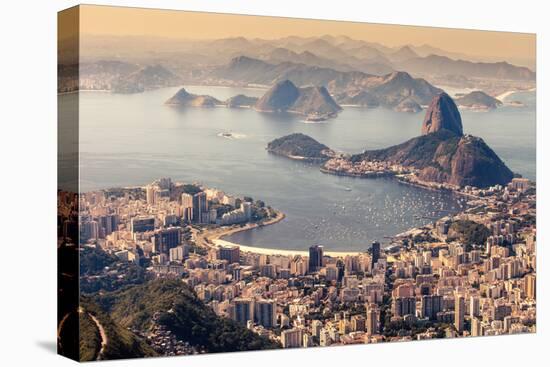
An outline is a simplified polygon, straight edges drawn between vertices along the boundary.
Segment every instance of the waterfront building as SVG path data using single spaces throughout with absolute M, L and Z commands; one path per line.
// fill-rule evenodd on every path
M 251 208 L 250 203 L 242 202 L 240 208 L 223 214 L 218 220 L 218 224 L 223 225 L 229 225 L 241 223 L 249 221 L 251 218 Z
M 372 260 L 371 258 L 372 263 L 372 267 L 373 269 L 375 265 L 378 261 L 380 257 L 380 243 L 376 241 L 372 243 L 371 252 Z
M 306 262 L 303 257 L 302 257 L 298 255 L 291 260 L 290 265 L 290 273 L 295 276 L 301 276 L 305 275 L 308 269 L 307 266 Z
M 309 273 L 313 273 L 318 272 L 323 265 L 323 246 L 321 245 L 314 245 L 309 248 L 309 262 L 308 271 Z

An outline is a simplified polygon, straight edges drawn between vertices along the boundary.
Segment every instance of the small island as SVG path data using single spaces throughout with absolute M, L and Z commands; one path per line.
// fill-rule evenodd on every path
M 334 100 L 325 87 L 309 87 L 297 88 L 289 79 L 276 84 L 271 88 L 260 98 L 252 97 L 241 94 L 231 97 L 225 101 L 221 101 L 209 95 L 198 95 L 190 93 L 183 87 L 173 96 L 165 102 L 166 105 L 186 107 L 217 107 L 240 108 L 254 108 L 257 112 L 274 113 L 285 112 L 303 116 L 306 121 L 316 122 L 323 121 L 335 117 L 342 109 Z
M 286 157 L 291 159 L 298 160 L 316 162 L 323 162 L 335 156 L 335 152 L 325 145 L 306 135 L 301 133 L 295 133 L 273 140 L 267 145 L 267 149 L 270 153 Z
M 248 96 L 241 94 L 231 97 L 225 101 L 225 105 L 230 108 L 250 108 L 254 106 L 257 102 L 259 98 L 253 97 Z
M 205 95 L 198 95 L 192 94 L 186 91 L 185 88 L 181 88 L 176 94 L 165 102 L 166 105 L 178 106 L 197 107 L 211 107 L 222 106 L 224 103 L 211 96 Z
M 456 99 L 456 104 L 461 107 L 478 110 L 489 110 L 494 109 L 504 104 L 499 100 L 481 91 L 474 91 Z
M 422 111 L 422 107 L 413 99 L 411 98 L 407 98 L 402 101 L 395 107 L 394 108 L 395 111 L 400 112 L 417 113 L 421 111 Z
M 271 88 L 259 99 L 254 108 L 258 111 L 268 113 L 287 112 L 303 116 L 309 121 L 322 121 L 336 116 L 342 109 L 333 99 L 325 87 L 310 87 L 298 88 L 290 80 L 285 80 L 277 83 Z

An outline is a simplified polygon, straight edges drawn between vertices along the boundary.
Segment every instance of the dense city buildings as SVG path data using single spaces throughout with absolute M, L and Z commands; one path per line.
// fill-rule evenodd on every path
M 219 317 L 231 319 L 255 333 L 267 337 L 284 348 L 291 348 L 455 337 L 496 335 L 536 331 L 536 258 L 535 189 L 532 181 L 514 180 L 507 186 L 498 185 L 485 189 L 466 187 L 459 192 L 468 200 L 467 208 L 457 214 L 437 219 L 421 228 L 415 228 L 383 243 L 375 242 L 358 253 L 329 253 L 318 243 L 301 252 L 243 250 L 240 246 L 221 240 L 224 234 L 274 223 L 281 218 L 280 214 L 263 203 L 232 197 L 219 190 L 162 179 L 143 188 L 122 190 L 114 195 L 107 191 L 82 194 L 81 245 L 113 254 L 121 264 L 134 264 L 142 268 L 153 278 L 175 278 L 188 285 L 202 302 L 212 309 Z M 161 325 L 157 325 L 149 336 L 154 343 L 166 339 L 182 354 L 198 352 L 175 340 Z M 109 269 L 92 280 L 124 276 L 124 272 Z

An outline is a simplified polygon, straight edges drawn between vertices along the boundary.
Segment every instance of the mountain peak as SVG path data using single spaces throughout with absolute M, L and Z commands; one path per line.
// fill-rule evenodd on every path
M 427 111 L 422 127 L 422 135 L 425 135 L 442 130 L 448 130 L 460 136 L 463 136 L 463 130 L 461 117 L 455 102 L 447 93 L 443 92 L 433 98 Z
M 278 82 L 267 91 L 258 101 L 256 105 L 256 109 L 266 112 L 286 111 L 299 97 L 300 93 L 297 87 L 289 80 L 283 80 Z
M 386 81 L 399 80 L 411 80 L 413 79 L 410 74 L 404 71 L 394 71 L 386 76 Z

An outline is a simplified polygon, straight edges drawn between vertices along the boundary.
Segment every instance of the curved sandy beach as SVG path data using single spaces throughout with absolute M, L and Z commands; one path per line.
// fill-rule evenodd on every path
M 222 246 L 230 246 L 234 245 L 239 247 L 242 252 L 248 252 L 267 255 L 271 255 L 294 256 L 298 255 L 303 256 L 309 256 L 308 251 L 292 250 L 275 249 L 265 248 L 246 246 L 220 239 L 215 239 L 212 241 L 215 245 Z M 336 257 L 354 256 L 360 254 L 360 252 L 347 252 L 325 251 L 324 254 L 329 256 Z
M 238 246 L 242 252 L 247 252 L 259 254 L 270 255 L 294 256 L 298 255 L 303 256 L 309 256 L 308 250 L 295 250 L 277 249 L 249 246 L 245 246 L 240 244 L 225 240 L 223 238 L 232 234 L 244 231 L 252 230 L 261 226 L 272 225 L 282 221 L 285 217 L 284 213 L 277 211 L 277 216 L 261 224 L 250 224 L 240 227 L 232 227 L 221 230 L 219 229 L 209 233 L 205 233 L 203 237 L 207 242 L 217 246 Z M 354 256 L 362 252 L 349 252 L 325 251 L 324 254 L 329 256 L 336 257 Z

